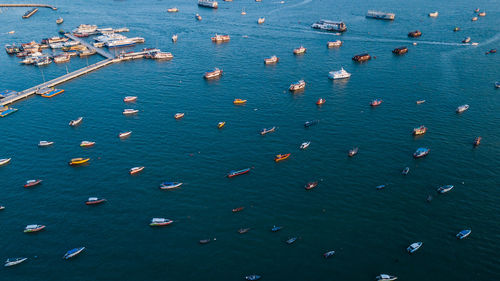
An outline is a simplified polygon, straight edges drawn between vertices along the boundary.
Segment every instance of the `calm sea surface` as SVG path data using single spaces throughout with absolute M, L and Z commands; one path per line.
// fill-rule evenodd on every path
M 500 54 L 484 55 L 487 50 L 500 47 L 500 1 L 408 1 L 288 0 L 282 5 L 277 0 L 220 2 L 218 10 L 198 8 L 195 1 L 46 1 L 60 8 L 56 11 L 42 8 L 27 21 L 20 18 L 28 8 L 2 8 L 0 15 L 0 45 L 28 42 L 57 35 L 58 29 L 71 30 L 81 23 L 96 24 L 101 27 L 130 27 L 129 37 L 142 36 L 147 42 L 127 51 L 153 46 L 174 53 L 174 60 L 166 62 L 139 60 L 114 64 L 59 86 L 65 93 L 51 99 L 33 97 L 13 105 L 20 111 L 0 120 L 0 158 L 12 157 L 11 163 L 0 168 L 0 204 L 7 208 L 0 212 L 0 259 L 24 256 L 30 259 L 19 266 L 0 269 L 0 280 L 243 280 L 244 275 L 259 274 L 266 280 L 373 280 L 380 272 L 398 276 L 400 280 L 500 280 L 499 166 L 500 150 L 500 90 L 494 90 L 493 82 L 500 81 Z M 70 63 L 38 67 L 19 65 L 20 59 L 0 52 L 0 89 L 22 90 L 103 59 L 97 55 L 87 59 L 73 58 Z M 341 37 L 309 28 L 318 19 L 343 20 L 349 29 Z M 395 22 L 365 19 L 367 9 L 396 12 Z M 343 67 L 353 75 L 348 81 L 329 81 L 328 72 Z M 152 217 L 166 217 L 176 221 L 166 228 L 152 228 L 147 225 Z M 221 80 L 205 81 L 201 75 L 217 66 L 225 71 Z M 287 91 L 289 84 L 300 79 L 307 81 L 306 91 L 293 95 Z M 69 262 L 61 258 L 67 250 L 85 245 L 86 251 Z M 163 191 L 157 188 L 162 181 L 181 181 L 185 184 L 177 190 Z M 366 51 L 377 58 L 361 65 L 351 61 L 352 56 Z M 90 165 L 74 168 L 66 163 L 73 157 L 91 157 Z M 32 235 L 22 233 L 26 224 L 45 224 L 45 231 Z M 252 167 L 250 174 L 230 179 L 224 177 L 230 170 Z M 209 38 L 216 33 L 231 35 L 230 43 L 215 45 Z M 413 160 L 412 153 L 419 147 L 430 147 L 431 153 L 424 159 Z M 106 197 L 108 203 L 92 207 L 83 203 L 90 196 Z M 405 251 L 407 245 L 420 240 L 424 246 L 410 257 Z M 43 184 L 31 189 L 22 188 L 25 181 L 34 178 L 44 179 Z M 423 124 L 429 128 L 425 136 L 413 138 L 412 129 Z M 437 196 L 436 187 L 447 184 L 456 185 L 451 192 Z M 274 66 L 265 66 L 262 59 L 276 54 L 281 60 Z M 339 39 L 345 43 L 340 49 L 326 49 L 326 42 Z M 473 232 L 467 239 L 457 240 L 454 234 L 469 227 Z M 393 56 L 392 48 L 408 45 L 408 55 Z M 121 114 L 126 107 L 141 110 L 137 116 L 127 118 Z M 416 29 L 422 30 L 423 37 L 409 41 L 406 33 Z M 133 166 L 146 166 L 141 175 L 130 176 L 127 171 Z M 273 159 L 277 153 L 292 153 L 289 159 L 276 164 Z M 471 22 L 476 7 L 487 12 L 487 16 Z M 131 138 L 121 141 L 116 135 L 123 130 L 133 130 Z M 459 42 L 469 35 L 479 46 L 464 46 Z M 69 121 L 83 115 L 82 126 L 69 128 Z M 302 44 L 308 52 L 299 58 L 291 52 Z M 94 148 L 82 149 L 78 144 L 84 140 L 96 141 Z M 126 104 L 121 100 L 128 95 L 139 96 L 136 104 Z M 457 106 L 468 103 L 471 109 L 459 115 L 454 112 Z M 316 180 L 320 183 L 314 190 L 304 191 L 305 183 Z M 277 126 L 277 131 L 261 137 L 261 128 Z M 55 141 L 53 147 L 37 148 L 39 140 Z M 368 102 L 376 98 L 384 99 L 381 106 L 371 109 Z M 352 158 L 347 157 L 347 151 L 357 145 L 360 154 Z M 235 97 L 249 100 L 245 106 L 233 106 Z M 316 119 L 321 121 L 315 126 L 305 129 L 303 122 Z M 337 255 L 325 261 L 321 254 L 334 249 Z M 476 136 L 483 136 L 482 144 L 474 149 L 472 143 Z M 298 150 L 302 141 L 312 141 L 308 150 Z M 314 104 L 319 97 L 328 100 L 320 109 Z M 247 234 L 237 234 L 238 228 L 251 227 Z M 428 18 L 427 13 L 438 10 L 439 18 Z M 184 119 L 174 120 L 174 113 L 185 112 Z M 284 226 L 280 232 L 270 232 L 272 225 Z M 412 170 L 406 177 L 400 174 L 406 165 Z M 199 245 L 198 240 L 212 238 L 211 244 Z M 293 245 L 286 245 L 285 239 L 299 237 Z M 167 8 L 177 6 L 179 13 L 166 13 Z M 246 206 L 240 214 L 230 211 L 238 206 Z M 216 129 L 218 121 L 226 121 L 225 129 Z M 59 27 L 54 21 L 61 15 L 65 21 Z M 170 39 L 174 33 L 180 37 L 175 45 Z M 204 18 L 200 23 L 193 18 L 197 12 Z M 259 26 L 256 20 L 264 15 L 266 22 Z M 386 190 L 377 191 L 374 186 L 386 184 Z

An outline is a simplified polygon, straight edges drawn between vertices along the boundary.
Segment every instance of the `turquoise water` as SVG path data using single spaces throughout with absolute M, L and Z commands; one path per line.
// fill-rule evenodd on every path
M 2 8 L 0 43 L 27 42 L 57 35 L 59 29 L 71 30 L 83 22 L 104 27 L 130 27 L 129 36 L 144 36 L 147 42 L 131 50 L 154 46 L 173 53 L 174 60 L 166 62 L 139 60 L 115 64 L 62 85 L 66 92 L 51 99 L 33 97 L 13 105 L 20 111 L 1 120 L 0 158 L 13 157 L 11 164 L 0 168 L 0 177 L 3 182 L 0 203 L 7 208 L 0 212 L 0 259 L 23 256 L 31 258 L 19 266 L 0 270 L 0 280 L 243 280 L 244 275 L 259 274 L 266 280 L 373 280 L 380 272 L 395 275 L 401 280 L 500 280 L 499 261 L 498 163 L 500 142 L 499 92 L 492 84 L 499 79 L 499 55 L 484 55 L 484 51 L 500 47 L 499 1 L 410 2 L 388 1 L 363 2 L 314 0 L 258 3 L 248 0 L 221 2 L 218 10 L 197 8 L 196 1 L 52 1 L 59 11 L 42 9 L 29 20 L 20 19 L 27 8 Z M 86 59 L 73 58 L 70 63 L 39 68 L 19 65 L 19 59 L 0 53 L 0 88 L 20 91 L 70 71 L 101 60 L 97 55 Z M 311 29 L 308 25 L 321 18 L 346 21 L 348 32 L 339 36 Z M 394 23 L 364 18 L 367 9 L 378 9 L 397 13 Z M 330 81 L 327 72 L 343 67 L 353 75 L 348 81 Z M 166 217 L 176 221 L 169 227 L 152 229 L 148 225 L 151 217 Z M 221 80 L 205 81 L 201 75 L 215 66 L 225 70 Z M 286 91 L 290 83 L 300 79 L 307 81 L 306 91 L 293 95 Z M 367 51 L 377 58 L 363 64 L 352 63 L 351 56 Z M 163 191 L 157 188 L 162 181 L 181 181 L 185 184 L 177 190 Z M 45 224 L 47 229 L 32 236 L 21 232 L 27 224 Z M 71 261 L 61 260 L 67 250 L 82 246 L 88 249 Z M 73 157 L 91 157 L 90 165 L 74 168 L 66 164 Z M 209 40 L 216 32 L 231 35 L 230 43 L 215 45 Z M 230 170 L 254 167 L 249 174 L 230 179 L 224 177 Z M 109 202 L 99 206 L 85 206 L 84 201 L 91 196 L 105 197 Z M 420 146 L 432 149 L 427 158 L 414 160 L 411 154 Z M 407 245 L 417 241 L 424 242 L 423 247 L 411 257 L 405 252 Z M 43 184 L 29 190 L 22 187 L 26 179 L 43 178 Z M 423 124 L 429 128 L 425 136 L 413 138 L 411 129 Z M 456 186 L 450 193 L 438 196 L 434 189 L 448 183 Z M 459 242 L 454 235 L 464 228 L 473 229 L 470 237 Z M 326 41 L 339 39 L 345 42 L 340 49 L 326 49 Z M 276 66 L 264 66 L 263 59 L 275 54 L 281 59 Z M 394 56 L 391 50 L 404 44 L 409 47 L 408 55 Z M 487 16 L 471 23 L 474 8 L 487 11 Z M 306 55 L 296 58 L 291 51 L 302 44 L 308 49 Z M 273 159 L 277 153 L 292 153 L 290 159 L 276 164 Z M 126 117 L 121 114 L 124 108 L 140 109 L 138 116 Z M 83 115 L 83 125 L 72 129 L 67 122 Z M 141 175 L 129 176 L 129 167 L 146 166 Z M 116 135 L 123 130 L 133 130 L 132 137 L 121 141 Z M 407 32 L 420 29 L 423 37 L 409 41 Z M 454 112 L 457 106 L 467 103 L 471 108 L 460 116 Z M 123 104 L 125 95 L 138 95 L 136 104 Z M 304 184 L 317 179 L 320 185 L 307 193 Z M 78 145 L 83 140 L 96 141 L 95 147 L 83 149 Z M 380 107 L 370 109 L 369 102 L 377 97 L 384 101 Z M 53 147 L 37 148 L 39 140 L 55 141 Z M 278 126 L 275 132 L 261 137 L 261 128 Z M 478 47 L 458 44 L 469 35 Z M 246 106 L 233 106 L 233 98 L 248 99 Z M 359 155 L 347 158 L 347 150 L 358 145 Z M 483 136 L 482 144 L 474 149 L 471 144 L 476 136 Z M 318 119 L 318 125 L 305 129 L 304 121 Z M 335 249 L 335 257 L 323 260 L 322 253 Z M 320 109 L 314 104 L 320 96 L 328 101 Z M 295 235 L 300 238 L 290 246 L 283 241 Z M 166 8 L 177 6 L 181 12 L 168 15 Z M 207 245 L 199 245 L 199 239 L 217 238 Z M 300 143 L 310 140 L 310 148 L 300 151 Z M 274 224 L 285 227 L 278 233 L 269 231 Z M 408 176 L 399 174 L 406 165 L 412 168 Z M 185 112 L 184 119 L 174 120 L 174 113 Z M 54 23 L 60 15 L 66 20 L 60 27 Z M 438 10 L 440 15 L 434 20 L 427 13 Z M 180 37 L 176 45 L 169 40 L 174 33 Z M 247 234 L 236 233 L 242 227 L 252 228 Z M 226 121 L 225 129 L 216 129 L 218 121 Z M 256 23 L 261 15 L 267 17 L 263 26 Z M 241 213 L 230 212 L 241 205 L 246 207 Z M 196 12 L 204 18 L 200 23 L 193 18 Z M 380 184 L 387 184 L 385 191 L 374 190 Z M 462 27 L 460 32 L 451 31 L 456 26 Z M 426 203 L 428 194 L 435 199 Z M 427 103 L 415 105 L 422 98 Z

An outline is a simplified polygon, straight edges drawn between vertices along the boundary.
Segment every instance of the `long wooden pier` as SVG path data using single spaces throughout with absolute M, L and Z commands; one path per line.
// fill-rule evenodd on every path
M 49 8 L 53 10 L 57 10 L 57 7 L 51 6 L 52 5 L 40 4 L 0 4 L 0 7 L 40 7 Z
M 108 52 L 107 52 L 100 48 L 97 48 L 83 40 L 69 33 L 66 33 L 65 36 L 73 40 L 78 42 L 83 45 L 87 47 L 87 48 L 95 51 L 102 56 L 108 59 L 113 59 L 114 57 L 113 55 Z

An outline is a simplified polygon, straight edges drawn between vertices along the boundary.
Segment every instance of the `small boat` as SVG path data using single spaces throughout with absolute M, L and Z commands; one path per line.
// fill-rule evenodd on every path
M 495 88 L 500 88 L 500 82 L 495 82 Z
M 381 190 L 385 188 L 387 186 L 385 185 L 380 185 L 376 186 L 377 191 L 378 190 Z
M 119 138 L 123 139 L 129 137 L 131 135 L 132 131 L 127 131 L 125 132 L 120 132 L 118 136 L 119 136 Z
M 404 175 L 407 175 L 409 173 L 410 169 L 409 167 L 405 167 L 402 171 L 403 176 Z
M 43 182 L 41 181 L 43 180 L 39 179 L 34 180 L 36 179 L 32 180 L 29 180 L 25 182 L 27 183 L 23 186 L 26 188 L 35 186 Z
M 382 102 L 382 100 L 378 99 L 376 99 L 370 102 L 370 106 L 374 107 L 379 106 Z
M 428 155 L 430 151 L 430 149 L 426 148 L 418 148 L 413 155 L 414 158 L 420 158 Z
M 406 53 L 408 52 L 408 48 L 405 46 L 401 47 L 399 47 L 394 49 L 392 52 L 393 53 L 397 55 L 401 55 Z
M 325 99 L 321 98 L 317 100 L 316 105 L 318 105 L 318 106 L 322 105 L 327 101 Z
M 473 21 L 477 21 L 478 19 L 478 17 L 474 17 L 470 20 Z
M 264 135 L 268 133 L 273 132 L 276 130 L 276 127 L 274 126 L 275 127 L 261 129 L 263 130 L 259 133 L 262 135 Z
M 407 249 L 407 250 L 410 254 L 415 252 L 416 251 L 422 246 L 423 242 L 414 242 L 416 243 L 412 243 Z
M 1 206 L 0 204 L 0 210 L 4 210 L 5 208 L 5 206 Z
M 477 8 L 473 11 L 477 13 L 481 10 L 478 8 Z
M 184 117 L 185 113 L 176 113 L 174 116 L 175 119 L 179 119 Z
M 54 142 L 50 141 L 40 141 L 38 145 L 40 147 L 50 146 L 54 144 Z
M 69 126 L 76 126 L 80 125 L 83 119 L 83 117 L 80 117 L 75 120 L 71 120 L 69 123 Z
M 330 48 L 338 47 L 342 46 L 343 42 L 341 40 L 337 40 L 335 41 L 328 41 L 327 43 L 327 47 Z
M 184 183 L 178 182 L 164 182 L 160 184 L 160 189 L 174 189 L 179 187 Z
M 305 149 L 309 147 L 311 142 L 310 141 L 308 142 L 304 142 L 300 145 L 300 149 Z
M 284 242 L 288 243 L 286 244 L 293 244 L 297 239 L 297 237 L 292 237 L 290 238 Z
M 314 182 L 310 182 L 305 185 L 305 189 L 308 190 L 310 190 L 314 188 L 318 185 L 318 182 L 316 181 Z
M 238 231 L 239 234 L 243 234 L 248 232 L 250 229 L 251 228 L 240 228 Z
M 292 154 L 289 153 L 287 154 L 280 154 L 276 155 L 274 160 L 276 161 L 274 162 L 279 162 L 284 160 L 288 158 L 290 158 L 288 157 Z
M 425 134 L 427 130 L 427 128 L 426 127 L 422 125 L 423 126 L 418 127 L 413 129 L 413 133 L 412 134 L 416 136 Z
M 437 192 L 441 194 L 451 191 L 454 187 L 453 185 L 444 185 L 446 186 L 442 186 L 437 189 Z
M 21 263 L 28 259 L 28 258 L 21 257 L 19 258 L 10 258 L 5 261 L 4 267 L 8 267 L 16 265 Z
M 135 102 L 137 100 L 137 96 L 127 96 L 124 98 L 124 102 Z
M 466 37 L 466 38 L 462 40 L 462 43 L 468 43 L 472 40 L 471 39 L 470 37 Z
M 264 61 L 266 65 L 269 64 L 276 64 L 279 60 L 280 59 L 276 56 L 274 55 L 269 58 L 265 58 Z
M 483 11 L 483 12 L 478 13 L 478 16 L 482 17 L 486 16 L 486 12 Z
M 332 251 L 325 252 L 323 255 L 324 258 L 329 258 L 335 255 L 335 251 L 332 250 Z
M 300 47 L 293 50 L 293 53 L 296 55 L 300 55 L 305 54 L 305 53 L 307 49 L 305 47 L 301 46 Z
M 142 171 L 145 167 L 143 166 L 137 166 L 139 167 L 134 167 L 129 170 L 129 174 L 132 175 L 136 174 Z
M 241 15 L 246 15 L 246 11 L 243 9 L 241 13 Z
M 465 229 L 467 230 L 463 230 L 459 232 L 456 236 L 458 239 L 463 239 L 467 237 L 471 234 L 471 230 L 469 229 Z
M 427 199 L 426 200 L 427 202 L 431 202 L 433 198 L 432 195 L 428 195 Z
M 91 147 L 95 145 L 95 142 L 89 141 L 82 141 L 80 144 L 81 147 Z
M 265 22 L 265 18 L 264 17 L 260 17 L 257 22 L 259 23 L 257 24 L 263 24 Z
M 354 156 L 358 153 L 359 149 L 358 147 L 353 147 L 355 148 L 350 149 L 348 153 L 349 158 L 350 157 L 353 157 Z
M 69 165 L 73 166 L 80 165 L 87 163 L 90 159 L 91 158 L 74 158 L 70 160 Z
M 417 38 L 415 37 L 420 37 L 422 34 L 422 32 L 418 30 L 416 30 L 408 33 L 408 37 Z
M 371 59 L 371 56 L 367 53 L 363 53 L 365 54 L 361 54 L 353 56 L 352 60 L 358 62 L 362 62 L 367 61 Z
M 352 74 L 343 69 L 343 66 L 340 70 L 336 71 L 330 71 L 328 77 L 329 75 L 329 78 L 334 80 L 339 79 L 343 79 L 350 78 L 351 75 Z
M 43 225 L 39 225 L 33 224 L 35 225 L 27 225 L 24 230 L 24 233 L 31 233 L 38 232 L 42 230 L 47 226 Z
M 62 24 L 64 20 L 62 17 L 58 17 L 60 18 L 56 19 L 56 23 L 58 24 Z
M 207 244 L 211 242 L 211 239 L 203 239 L 198 241 L 200 242 L 198 243 L 203 244 Z
M 174 222 L 173 221 L 169 219 L 163 218 L 153 218 L 151 221 L 150 226 L 155 226 L 153 227 L 161 226 L 165 226 L 170 224 Z
M 213 79 L 218 78 L 222 75 L 223 71 L 218 68 L 215 68 L 213 71 L 207 72 L 204 74 L 204 78 L 207 79 Z
M 452 30 L 455 32 L 459 31 L 461 29 L 458 27 L 456 27 Z
M 230 40 L 230 36 L 228 35 L 223 35 L 217 34 L 213 37 L 211 37 L 212 42 L 217 43 L 222 43 L 229 42 Z
M 4 159 L 0 159 L 0 166 L 1 166 L 8 164 L 11 160 L 11 158 L 2 158 Z
M 226 122 L 224 121 L 222 121 L 218 123 L 217 127 L 220 129 L 224 127 Z
M 175 42 L 173 43 L 177 42 L 178 38 L 178 36 L 179 35 L 175 34 L 171 37 L 172 41 L 173 42 Z
M 87 201 L 84 203 L 87 205 L 95 205 L 100 204 L 107 201 L 107 200 L 103 198 L 93 197 L 89 197 Z
M 81 247 L 79 248 L 75 248 L 68 251 L 67 252 L 63 257 L 63 259 L 67 259 L 65 260 L 72 258 L 77 255 L 81 253 L 85 248 L 86 247 Z
M 433 17 L 434 18 L 438 17 L 439 14 L 438 11 L 434 11 L 436 12 L 432 12 L 428 14 L 430 16 L 428 17 Z
M 303 90 L 305 88 L 306 84 L 304 80 L 300 80 L 296 82 L 291 84 L 289 88 L 290 91 L 295 92 L 293 91 Z
M 202 19 L 202 17 L 198 14 L 195 15 L 196 20 L 201 21 Z
M 261 276 L 259 275 L 248 275 L 250 276 L 245 276 L 245 278 L 246 280 L 253 281 L 261 279 Z
M 307 121 L 304 123 L 304 127 L 306 127 L 306 128 L 311 126 L 313 125 L 315 125 L 320 122 L 318 120 L 314 120 L 312 121 Z
M 479 146 L 482 139 L 480 136 L 478 137 L 476 137 L 473 143 L 474 147 Z
M 123 114 L 124 115 L 133 115 L 137 114 L 139 110 L 135 109 L 124 109 Z
M 236 171 L 233 170 L 228 173 L 227 176 L 229 178 L 230 178 L 241 175 L 245 174 L 250 172 L 250 168 L 245 168 L 247 169 L 244 169 Z
M 248 101 L 247 100 L 239 99 L 235 99 L 233 102 L 233 104 L 239 105 L 244 104 Z
M 375 280 L 384 281 L 393 281 L 398 279 L 398 277 L 389 275 L 387 274 L 381 274 L 375 278 L 377 279 Z
M 469 105 L 468 104 L 464 104 L 464 105 L 459 106 L 456 110 L 457 113 L 461 113 L 469 109 Z
M 426 100 L 420 100 L 416 101 L 416 104 L 422 104 L 426 102 Z
M 271 230 L 272 232 L 276 232 L 282 229 L 282 228 L 283 227 L 274 225 Z
M 240 207 L 232 209 L 233 214 L 234 213 L 242 211 L 244 209 L 243 205 L 242 207 Z
M 167 12 L 172 13 L 178 12 L 180 10 L 178 8 L 174 7 L 173 8 L 169 8 L 168 7 Z

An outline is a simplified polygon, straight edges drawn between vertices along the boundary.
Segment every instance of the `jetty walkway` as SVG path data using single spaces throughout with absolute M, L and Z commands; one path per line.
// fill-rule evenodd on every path
M 95 51 L 102 56 L 108 59 L 111 59 L 116 58 L 113 55 L 108 52 L 105 51 L 101 48 L 97 48 L 83 40 L 69 33 L 67 33 L 63 35 L 73 40 L 78 42 L 83 45 L 87 47 L 87 48 Z
M 53 10 L 57 10 L 59 8 L 50 5 L 42 4 L 0 4 L 0 7 L 40 7 L 49 8 Z

